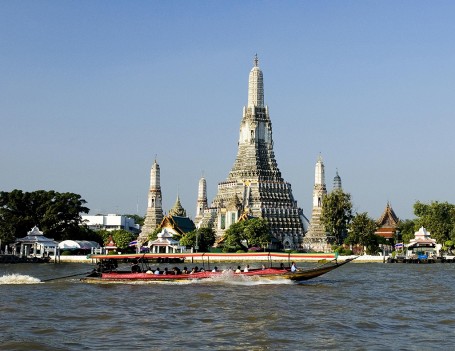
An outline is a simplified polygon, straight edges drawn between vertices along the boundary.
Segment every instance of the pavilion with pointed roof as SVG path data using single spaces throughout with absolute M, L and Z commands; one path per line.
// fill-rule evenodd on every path
M 58 247 L 58 243 L 52 239 L 44 236 L 43 232 L 39 230 L 38 226 L 34 226 L 27 234 L 25 237 L 16 239 L 15 244 L 16 246 L 20 246 L 19 250 L 19 255 L 22 257 L 46 257 L 50 254 L 55 255 L 56 248 Z M 18 248 L 15 248 L 16 253 Z
M 397 227 L 399 223 L 399 219 L 393 210 L 389 202 L 388 202 L 386 207 L 381 217 L 377 220 L 378 228 L 375 233 L 377 235 L 389 239 L 394 238 L 397 230 Z
M 162 228 L 164 229 L 158 234 L 157 239 L 149 242 L 149 246 L 152 253 L 179 253 L 185 251 L 186 247 L 180 245 L 179 240 L 175 240 L 173 237 L 173 233 L 169 232 L 166 228 Z

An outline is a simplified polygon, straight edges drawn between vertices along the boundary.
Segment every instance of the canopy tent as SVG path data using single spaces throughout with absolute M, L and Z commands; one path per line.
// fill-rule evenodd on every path
M 62 250 L 74 250 L 79 249 L 86 250 L 90 250 L 93 248 L 100 248 L 100 245 L 96 242 L 92 241 L 74 240 L 64 240 L 58 244 L 59 249 Z

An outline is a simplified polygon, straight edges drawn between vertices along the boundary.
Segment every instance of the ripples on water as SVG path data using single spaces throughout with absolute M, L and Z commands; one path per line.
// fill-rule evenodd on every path
M 250 280 L 157 284 L 85 284 L 74 278 L 38 283 L 36 279 L 42 280 L 88 271 L 87 266 L 79 264 L 39 265 L 28 264 L 0 266 L 1 315 L 0 324 L 0 349 L 10 350 L 228 350 L 407 350 L 452 349 L 455 342 L 454 264 L 417 265 L 395 264 L 369 264 L 351 263 L 329 274 L 301 284 L 280 281 L 261 283 Z M 23 284 L 10 284 L 13 279 L 23 280 Z

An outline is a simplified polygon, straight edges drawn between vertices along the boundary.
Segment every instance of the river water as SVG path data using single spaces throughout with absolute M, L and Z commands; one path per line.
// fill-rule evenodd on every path
M 87 264 L 28 264 L 0 265 L 0 350 L 9 350 L 385 350 L 451 350 L 455 344 L 455 264 L 404 264 L 351 263 L 314 280 L 299 284 L 282 281 L 258 282 L 246 280 L 180 283 L 116 284 L 88 284 L 80 282 L 78 277 L 42 282 L 38 281 L 85 272 L 91 269 Z

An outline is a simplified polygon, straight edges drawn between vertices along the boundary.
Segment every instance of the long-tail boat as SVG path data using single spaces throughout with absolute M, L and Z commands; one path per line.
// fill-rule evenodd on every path
M 120 255 L 92 255 L 91 258 L 97 260 L 97 267 L 87 276 L 81 280 L 88 283 L 119 282 L 156 282 L 202 280 L 211 278 L 215 280 L 220 279 L 241 277 L 255 279 L 287 279 L 298 282 L 315 278 L 340 267 L 356 258 L 350 258 L 340 262 L 336 258 L 330 261 L 323 259 L 323 262 L 315 267 L 307 269 L 291 269 L 291 264 L 286 268 L 282 263 L 280 267 L 272 267 L 272 258 L 287 258 L 290 260 L 297 255 L 287 254 L 262 253 L 250 254 L 226 254 L 230 257 L 254 258 L 257 260 L 262 258 L 270 262 L 270 266 L 245 270 L 224 270 L 210 269 L 210 257 L 214 261 L 220 254 L 194 253 L 192 254 L 142 254 Z M 151 260 L 162 262 L 176 262 L 175 260 L 183 260 L 188 258 L 202 260 L 203 266 L 208 265 L 208 269 L 203 269 L 189 273 L 183 273 L 178 267 L 173 271 L 161 270 L 157 271 L 150 268 L 149 264 Z M 119 267 L 118 262 L 126 262 L 130 263 L 131 268 L 127 270 Z

